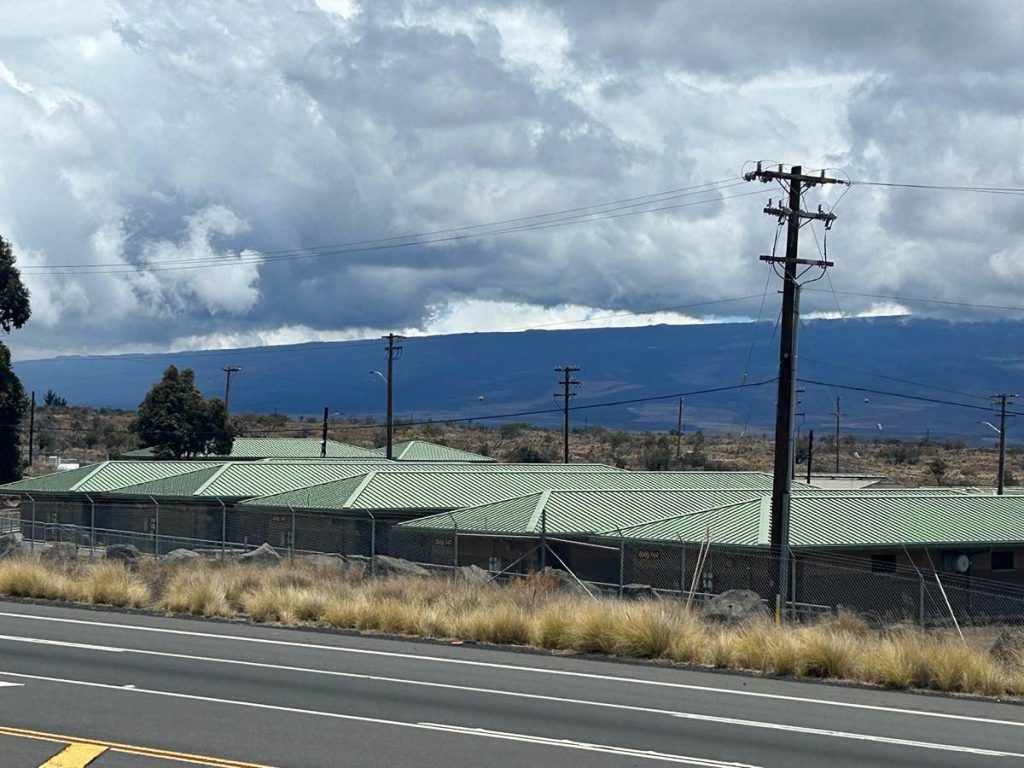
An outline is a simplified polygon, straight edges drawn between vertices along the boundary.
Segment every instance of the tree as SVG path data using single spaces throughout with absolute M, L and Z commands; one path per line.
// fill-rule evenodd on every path
M 172 365 L 165 370 L 161 381 L 153 385 L 140 405 L 136 416 L 129 428 L 145 444 L 152 447 L 157 458 L 176 458 L 230 454 L 234 436 L 223 401 L 217 398 L 205 400 L 195 385 L 193 370 L 188 368 L 180 371 Z
M 9 349 L 0 342 L 0 482 L 4 483 L 19 479 L 21 474 L 20 425 L 26 405 L 25 393 L 20 381 L 12 369 Z M 0 236 L 0 330 L 9 334 L 12 330 L 21 328 L 30 316 L 29 292 L 22 282 L 20 272 L 15 265 L 15 258 L 11 245 Z
M 941 485 L 944 476 L 948 469 L 947 463 L 940 457 L 936 457 L 928 463 L 928 467 L 936 480 L 937 484 Z
M 0 482 L 6 483 L 19 479 L 21 475 L 20 421 L 27 404 L 24 390 L 18 378 L 11 367 L 9 349 L 0 343 Z
M 43 400 L 43 406 L 51 408 L 62 408 L 67 407 L 67 399 L 59 395 L 53 389 L 48 389 L 44 395 Z

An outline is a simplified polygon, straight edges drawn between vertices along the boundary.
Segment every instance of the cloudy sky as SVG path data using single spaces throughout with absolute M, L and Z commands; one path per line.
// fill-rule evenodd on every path
M 444 332 L 594 324 L 702 321 L 757 316 L 768 275 L 756 257 L 770 249 L 776 228 L 760 209 L 779 189 L 753 184 L 730 186 L 751 159 L 834 168 L 853 179 L 1024 188 L 1024 4 L 1017 2 L 889 2 L 402 2 L 395 0 L 2 0 L 0 18 L 0 232 L 13 243 L 33 295 L 33 319 L 10 343 L 21 359 L 65 352 L 184 349 L 364 337 L 381 331 Z M 1014 306 L 1024 305 L 1024 197 L 854 186 L 838 204 L 827 250 L 838 266 L 804 298 L 808 311 L 848 315 L 906 313 L 968 319 L 992 312 L 879 298 L 895 296 Z M 649 195 L 655 197 L 594 209 L 612 217 L 521 231 L 523 222 L 430 235 L 437 243 L 392 238 L 574 209 Z M 835 204 L 840 189 L 809 193 L 807 204 Z M 517 231 L 477 238 L 458 236 L 514 227 Z M 563 217 L 524 219 L 529 224 L 553 224 Z M 763 313 L 775 313 L 774 282 Z M 804 255 L 818 251 L 804 230 Z

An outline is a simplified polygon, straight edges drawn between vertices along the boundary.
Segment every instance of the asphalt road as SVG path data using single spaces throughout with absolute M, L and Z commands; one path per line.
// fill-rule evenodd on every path
M 1010 705 L 502 651 L 280 629 L 0 602 L 0 764 L 5 767 L 38 766 L 71 744 L 101 750 L 89 768 L 198 764 L 237 768 L 260 766 L 511 766 L 555 764 L 571 767 L 677 764 L 717 768 L 736 765 L 796 768 L 807 766 L 1024 766 L 1024 707 Z

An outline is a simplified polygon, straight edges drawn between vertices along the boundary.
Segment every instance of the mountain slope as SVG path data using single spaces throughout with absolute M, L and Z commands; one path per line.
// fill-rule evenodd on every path
M 396 416 L 405 419 L 476 417 L 519 411 L 556 409 L 556 364 L 582 365 L 576 406 L 754 383 L 775 376 L 777 337 L 771 324 L 728 324 L 436 336 L 406 340 L 403 357 L 395 364 Z M 863 434 L 903 436 L 961 437 L 975 443 L 993 435 L 979 421 L 991 420 L 984 397 L 992 392 L 1024 389 L 1019 323 L 1009 322 L 959 323 L 895 318 L 809 322 L 800 326 L 800 378 L 909 394 L 979 406 L 975 410 L 806 384 L 800 407 L 804 428 L 832 430 L 835 396 L 842 397 L 843 430 Z M 232 380 L 231 410 L 316 414 L 325 406 L 347 416 L 382 416 L 384 383 L 368 372 L 385 368 L 383 342 L 361 341 L 173 354 L 59 358 L 16 363 L 16 369 L 28 390 L 54 389 L 73 403 L 134 408 L 167 364 L 194 367 L 200 387 L 208 394 L 223 394 L 222 366 L 231 363 L 244 367 Z M 686 430 L 766 432 L 772 423 L 775 387 L 770 385 L 686 397 Z M 631 429 L 668 430 L 676 425 L 677 400 L 668 400 L 578 411 L 573 422 Z M 554 425 L 560 418 L 556 413 L 521 417 L 525 421 Z

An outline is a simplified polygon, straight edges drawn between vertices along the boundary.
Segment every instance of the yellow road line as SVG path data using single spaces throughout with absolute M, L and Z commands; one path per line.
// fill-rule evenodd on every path
M 275 768 L 268 765 L 186 753 L 113 742 L 4 726 L 0 726 L 0 736 L 11 736 L 46 741 L 72 744 L 74 746 L 89 746 L 115 752 L 159 759 L 163 759 L 216 768 Z
M 66 748 L 46 761 L 40 768 L 85 768 L 96 758 L 107 751 L 107 747 L 88 743 L 72 743 Z

